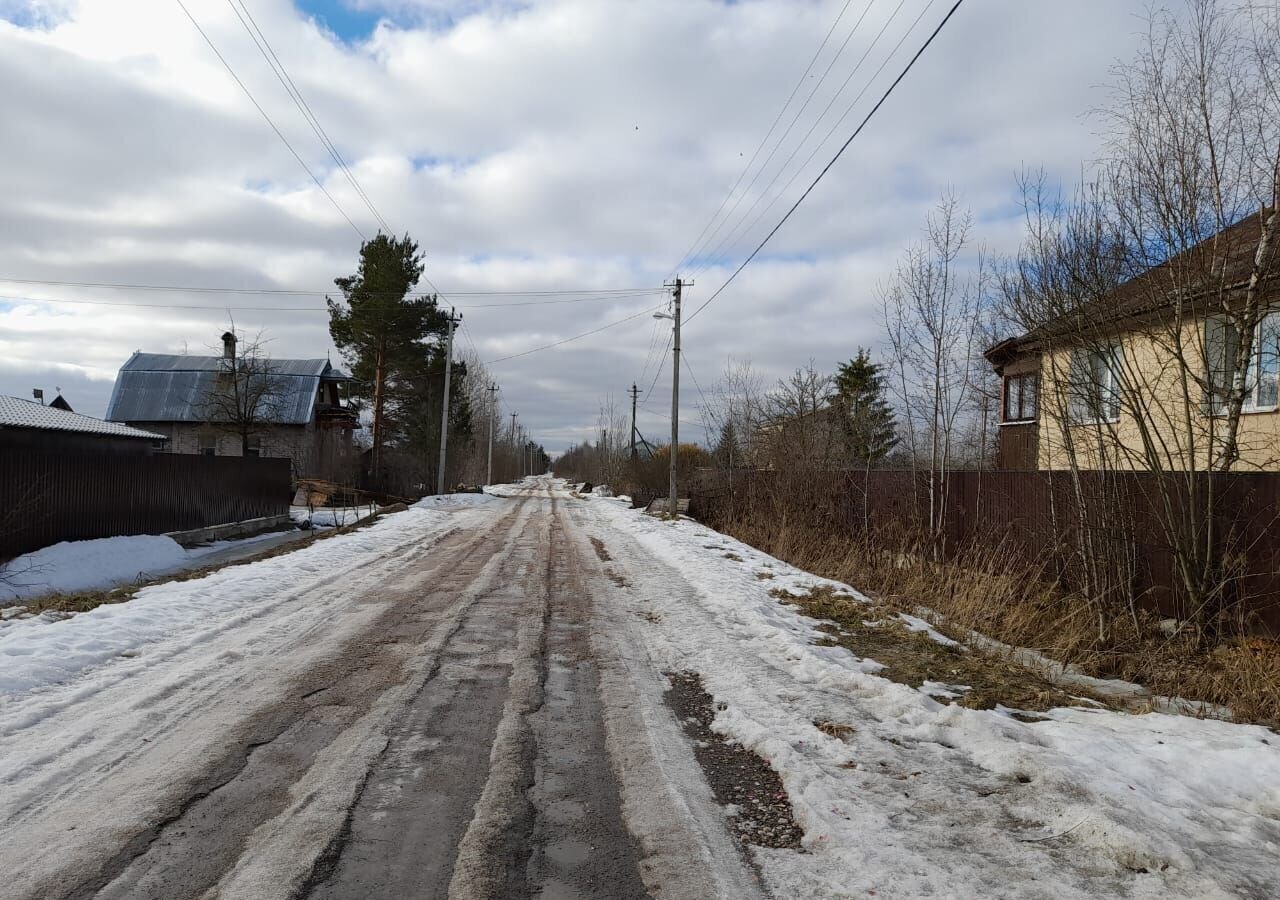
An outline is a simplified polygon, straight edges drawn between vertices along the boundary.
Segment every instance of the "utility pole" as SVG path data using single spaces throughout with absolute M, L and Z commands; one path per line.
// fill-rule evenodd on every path
M 516 420 L 518 413 L 514 412 L 511 415 L 512 422 L 511 427 L 511 436 L 510 436 L 513 465 L 517 470 L 511 474 L 518 474 L 518 461 L 516 443 Z
M 636 414 L 637 406 L 638 388 L 633 381 L 633 385 L 629 392 L 632 397 L 631 425 L 630 444 L 630 458 L 633 464 L 637 457 L 636 442 Z
M 446 350 L 445 373 L 442 406 L 442 417 L 437 486 L 437 493 L 442 495 L 445 491 L 448 431 L 450 400 L 452 344 L 455 325 L 461 320 L 461 315 L 455 315 L 455 310 L 451 307 L 449 318 L 449 326 Z
M 493 442 L 496 418 L 496 399 L 495 395 L 498 388 L 496 383 L 491 383 L 487 389 L 490 395 L 489 401 L 490 405 L 490 425 L 488 439 L 488 455 L 486 481 L 486 485 L 492 485 L 493 467 Z
M 677 487 L 679 388 L 681 338 L 681 309 L 682 289 L 686 284 L 691 286 L 693 282 L 685 282 L 677 276 L 673 285 L 673 310 L 672 314 L 658 313 L 654 316 L 658 318 L 670 318 L 673 322 L 673 374 L 671 431 L 669 486 L 669 513 L 673 518 L 678 514 Z

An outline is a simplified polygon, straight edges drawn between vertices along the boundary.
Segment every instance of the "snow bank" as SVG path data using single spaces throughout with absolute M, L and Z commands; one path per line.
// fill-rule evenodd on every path
M 50 593 L 66 593 L 102 589 L 139 581 L 181 570 L 189 564 L 192 555 L 170 537 L 141 535 L 59 543 L 16 558 L 0 569 L 0 605 Z
M 643 608 L 641 632 L 659 666 L 698 672 L 721 708 L 713 727 L 765 757 L 780 774 L 805 835 L 805 854 L 776 850 L 753 851 L 776 895 L 792 897 L 969 897 L 1082 898 L 1102 896 L 1211 898 L 1280 897 L 1280 737 L 1265 728 L 1158 714 L 1131 715 L 1086 708 L 1057 709 L 1032 722 L 1013 717 L 1011 710 L 973 710 L 940 702 L 926 693 L 875 675 L 883 666 L 841 648 L 816 646 L 816 623 L 768 595 L 776 587 L 799 593 L 819 584 L 861 598 L 852 587 L 808 574 L 692 521 L 664 522 L 611 503 L 588 503 L 580 509 L 615 535 L 603 535 L 615 560 L 637 562 L 626 573 Z M 836 737 L 815 726 L 822 721 L 848 725 L 853 731 Z
M 311 544 L 294 552 L 247 565 L 223 568 L 202 578 L 142 588 L 129 602 L 100 606 L 62 621 L 43 617 L 7 620 L 0 634 L 0 710 L 20 696 L 71 680 L 88 670 L 125 657 L 144 667 L 156 664 L 274 608 L 278 604 L 304 601 L 310 593 L 324 589 L 326 584 L 385 555 L 418 545 L 426 538 L 450 530 L 455 513 L 445 510 L 415 508 L 383 518 L 370 527 Z M 94 692 L 112 679 L 103 677 L 94 681 Z
M 499 502 L 500 495 L 486 493 L 460 493 L 428 496 L 414 504 L 414 508 L 429 509 L 469 509 L 489 506 Z

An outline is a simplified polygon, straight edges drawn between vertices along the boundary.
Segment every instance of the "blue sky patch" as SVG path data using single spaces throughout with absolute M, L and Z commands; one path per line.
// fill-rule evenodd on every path
M 329 30 L 345 43 L 352 43 L 367 39 L 372 33 L 380 19 L 389 17 L 375 10 L 356 8 L 355 4 L 346 0 L 296 0 L 296 5 L 301 13 L 316 20 L 318 24 Z
M 22 28 L 51 28 L 63 20 L 49 11 L 38 9 L 34 3 L 30 3 L 25 0 L 0 0 L 0 19 Z

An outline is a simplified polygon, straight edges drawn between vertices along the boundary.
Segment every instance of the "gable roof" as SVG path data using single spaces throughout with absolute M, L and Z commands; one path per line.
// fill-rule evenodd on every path
M 136 352 L 120 369 L 108 408 L 107 418 L 115 422 L 204 422 L 199 410 L 201 402 L 215 387 L 218 374 L 223 370 L 224 358 L 220 356 L 195 356 Z M 350 380 L 349 376 L 332 366 L 327 359 L 271 359 L 272 376 L 279 382 L 279 414 L 273 424 L 304 425 L 312 420 L 320 383 Z
M 84 433 L 123 438 L 146 440 L 162 440 L 164 436 L 118 423 L 102 420 L 15 397 L 0 395 L 0 428 L 15 428 Z
M 1174 284 L 1185 286 L 1199 278 L 1212 282 L 1210 292 L 1222 287 L 1232 289 L 1242 286 L 1252 273 L 1265 216 L 1269 216 L 1275 211 L 1265 208 L 1244 218 L 1186 250 L 1122 283 L 1109 293 L 1020 336 L 1003 340 L 985 351 L 984 355 L 993 365 L 1000 366 L 1027 350 L 1037 350 L 1038 338 L 1072 328 L 1084 315 L 1097 325 L 1138 320 L 1172 304 L 1175 298 Z M 1265 283 L 1274 283 L 1280 276 L 1280 240 L 1273 240 L 1261 264 L 1262 278 Z

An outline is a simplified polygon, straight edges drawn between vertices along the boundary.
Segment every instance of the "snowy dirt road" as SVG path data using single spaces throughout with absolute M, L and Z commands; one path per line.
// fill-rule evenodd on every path
M 611 499 L 575 497 L 561 482 L 543 477 L 487 495 L 435 497 L 364 529 L 196 580 L 145 588 L 133 600 L 59 621 L 21 620 L 0 630 L 0 898 L 31 898 L 689 898 L 1258 898 L 1280 896 L 1280 739 L 1264 728 L 1073 707 L 1030 717 L 1009 710 L 970 710 L 945 702 L 962 684 L 915 689 L 883 677 L 883 665 L 825 641 L 823 631 L 774 594 L 826 585 L 856 600 L 854 589 L 808 575 L 690 521 L 657 521 Z
M 593 548 L 543 484 L 506 498 L 477 497 L 397 525 L 396 516 L 379 523 L 374 558 L 342 572 L 343 537 L 327 542 L 335 573 L 313 563 L 304 583 L 288 555 L 270 561 L 281 577 L 248 577 L 260 563 L 227 572 L 222 591 L 259 591 L 258 600 L 242 597 L 231 621 L 193 619 L 171 634 L 51 678 L 12 678 L 0 712 L 0 895 L 7 898 L 443 898 L 752 896 L 755 882 L 731 846 L 707 798 L 701 811 L 683 788 L 651 783 L 694 774 L 690 760 L 657 760 L 670 744 L 632 708 L 637 696 L 662 692 L 657 672 L 640 684 L 592 647 L 592 597 L 615 586 L 600 574 Z M 0 661 L 19 668 L 52 649 L 26 633 L 0 646 Z M 113 632 L 87 614 L 66 622 L 30 626 L 57 631 Z M 629 766 L 610 764 L 622 746 Z

